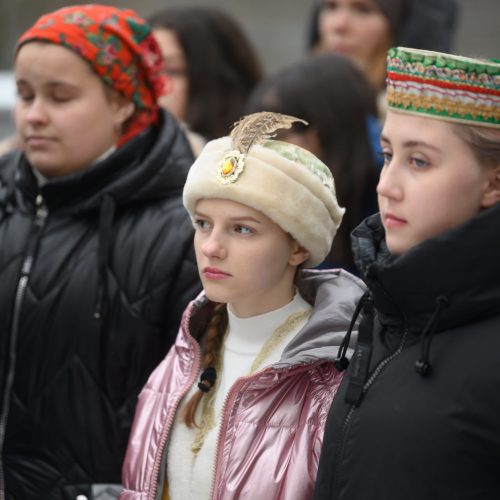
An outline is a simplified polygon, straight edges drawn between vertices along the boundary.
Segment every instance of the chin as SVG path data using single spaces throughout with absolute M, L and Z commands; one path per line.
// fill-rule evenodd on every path
M 31 167 L 45 177 L 53 177 L 55 176 L 58 169 L 48 165 L 46 164 L 48 163 L 44 162 L 36 161 L 36 159 L 32 159 L 28 157 L 29 165 L 30 163 Z
M 31 166 L 36 170 L 43 176 L 47 178 L 54 178 L 62 176 L 66 174 L 67 173 L 63 171 L 62 172 L 60 168 L 51 166 L 51 167 L 48 166 L 44 164 L 41 165 L 33 162 L 30 162 Z
M 218 303 L 227 303 L 229 298 L 228 299 L 227 293 L 225 293 L 220 290 L 214 290 L 214 287 L 209 284 L 210 285 L 203 286 L 205 294 L 210 301 Z
M 391 254 L 391 255 L 398 256 L 402 254 L 410 248 L 411 247 L 400 242 L 398 242 L 386 237 L 386 242 L 388 249 Z

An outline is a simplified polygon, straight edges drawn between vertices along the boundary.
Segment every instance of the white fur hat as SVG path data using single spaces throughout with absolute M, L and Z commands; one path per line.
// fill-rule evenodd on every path
M 263 213 L 288 233 L 302 246 L 310 252 L 310 257 L 305 263 L 305 267 L 312 267 L 321 263 L 330 251 L 333 239 L 345 211 L 337 203 L 333 178 L 327 166 L 311 153 L 300 147 L 280 141 L 268 140 L 261 145 L 251 145 L 245 154 L 236 149 L 232 137 L 224 137 L 208 142 L 188 173 L 183 195 L 184 205 L 193 219 L 197 202 L 201 199 L 214 198 L 225 199 L 241 203 Z

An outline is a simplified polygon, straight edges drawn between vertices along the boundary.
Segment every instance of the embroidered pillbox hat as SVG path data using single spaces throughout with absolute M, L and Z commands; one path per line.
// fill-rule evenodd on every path
M 208 142 L 189 171 L 183 194 L 184 205 L 193 220 L 197 202 L 201 199 L 212 198 L 225 199 L 241 203 L 263 213 L 276 223 L 310 253 L 310 257 L 305 263 L 305 267 L 312 267 L 321 263 L 330 251 L 333 239 L 341 221 L 344 211 L 337 202 L 333 177 L 329 168 L 314 155 L 303 148 L 284 142 L 270 139 L 278 128 L 289 128 L 298 119 L 277 113 L 259 112 L 245 117 L 237 123 L 230 136 Z
M 435 52 L 398 47 L 389 49 L 387 63 L 387 102 L 390 109 L 466 124 L 494 127 L 500 127 L 500 62 L 495 60 L 482 60 Z

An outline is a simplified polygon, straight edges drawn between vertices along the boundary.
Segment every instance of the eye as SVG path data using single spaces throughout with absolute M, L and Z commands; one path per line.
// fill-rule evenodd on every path
M 385 166 L 391 162 L 392 158 L 392 152 L 385 150 L 384 150 L 379 153 L 383 160 Z
M 206 231 L 210 229 L 210 225 L 209 222 L 203 219 L 195 219 L 194 221 L 195 229 L 197 229 L 201 231 Z
M 242 235 L 249 235 L 254 233 L 255 232 L 254 229 L 250 228 L 250 227 L 238 224 L 234 226 L 235 233 L 236 232 Z
M 420 169 L 425 168 L 429 166 L 429 162 L 426 160 L 419 157 L 412 156 L 409 160 L 410 165 L 416 168 Z
M 62 103 L 67 102 L 71 100 L 71 97 L 70 97 L 66 95 L 59 94 L 55 94 L 53 95 L 52 96 L 52 100 L 57 103 Z
M 333 10 L 337 7 L 337 2 L 332 0 L 325 0 L 321 3 L 320 8 L 320 9 L 324 11 Z
M 26 90 L 28 89 L 23 89 L 19 88 L 17 91 L 17 96 L 21 101 L 26 102 L 33 100 L 34 96 L 33 92 Z
M 75 92 L 71 89 L 66 86 L 58 85 L 51 90 L 50 95 L 51 100 L 57 103 L 62 103 L 67 102 L 71 100 L 75 97 Z
M 354 10 L 359 13 L 364 14 L 370 14 L 374 12 L 376 12 L 376 6 L 371 3 L 367 2 L 357 2 L 353 4 L 353 10 Z

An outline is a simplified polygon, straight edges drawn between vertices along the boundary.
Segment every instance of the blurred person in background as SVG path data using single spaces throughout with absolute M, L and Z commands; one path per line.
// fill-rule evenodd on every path
M 451 49 L 458 12 L 457 0 L 315 0 L 310 17 L 307 40 L 309 50 L 313 52 L 330 52 L 344 55 L 360 66 L 377 94 L 377 115 L 368 118 L 368 131 L 372 147 L 377 153 L 377 166 L 382 169 L 380 149 L 380 133 L 386 110 L 385 88 L 386 56 L 389 48 L 398 45 L 430 50 L 447 51 Z
M 237 22 L 223 11 L 213 7 L 197 6 L 172 6 L 156 13 L 148 19 L 163 55 L 167 74 L 171 77 L 173 84 L 172 92 L 160 98 L 159 103 L 173 114 L 187 129 L 195 154 L 199 153 L 205 141 L 224 135 L 231 125 L 241 117 L 247 97 L 262 75 L 261 64 L 249 40 Z
M 336 187 L 339 203 L 347 209 L 334 242 L 333 248 L 320 267 L 342 267 L 350 271 L 355 270 L 350 241 L 350 233 L 365 217 L 377 211 L 375 190 L 378 176 L 374 152 L 371 147 L 368 132 L 368 119 L 376 115 L 376 105 L 374 92 L 361 71 L 348 58 L 333 54 L 317 54 L 290 66 L 261 82 L 249 99 L 248 111 L 253 112 L 265 110 L 296 116 L 306 121 L 308 126 L 298 122 L 291 129 L 279 131 L 279 139 L 304 147 L 315 154 L 330 168 L 336 181 Z
M 458 9 L 456 0 L 316 0 L 311 15 L 308 36 L 308 48 L 313 51 L 324 52 L 332 52 L 346 55 L 360 65 L 377 92 L 385 88 L 386 55 L 389 48 L 395 45 L 431 50 L 450 51 L 452 47 L 452 38 L 456 24 Z
M 43 16 L 19 38 L 15 54 L 16 103 L 15 120 L 21 148 L 1 158 L 0 162 L 0 497 L 15 500 L 112 498 L 117 486 L 138 392 L 174 340 L 183 309 L 200 288 L 192 248 L 192 226 L 181 200 L 182 188 L 193 157 L 184 134 L 174 119 L 159 109 L 158 98 L 171 85 L 163 73 L 162 56 L 147 24 L 133 12 L 102 5 L 70 6 Z

